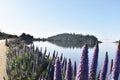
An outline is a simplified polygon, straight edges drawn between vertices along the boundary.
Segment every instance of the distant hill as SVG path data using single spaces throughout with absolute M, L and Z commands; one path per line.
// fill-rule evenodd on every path
M 12 38 L 16 38 L 18 36 L 10 34 L 2 32 L 0 32 L 0 39 Z
M 93 44 L 97 43 L 95 42 L 99 40 L 94 36 L 92 35 L 87 35 L 77 34 L 63 33 L 64 34 L 60 34 L 53 36 L 47 38 L 47 41 L 53 42 L 54 41 L 69 42 L 77 42 L 82 43 Z

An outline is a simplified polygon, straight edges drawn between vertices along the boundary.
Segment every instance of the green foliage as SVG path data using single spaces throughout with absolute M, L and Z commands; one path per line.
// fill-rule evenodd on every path
M 13 38 L 18 38 L 16 37 L 18 36 L 9 34 L 2 32 L 0 32 L 0 39 Z
M 29 34 L 22 33 L 20 36 L 20 40 L 22 40 L 26 43 L 28 43 L 28 44 L 33 42 L 34 37 Z

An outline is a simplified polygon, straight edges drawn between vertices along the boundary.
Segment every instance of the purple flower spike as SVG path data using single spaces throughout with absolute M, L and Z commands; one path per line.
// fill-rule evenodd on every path
M 108 65 L 108 53 L 106 51 L 106 54 L 103 66 L 100 73 L 100 80 L 106 80 L 107 69 Z
M 63 58 L 63 54 L 62 52 L 60 59 L 61 62 Z
M 83 48 L 81 59 L 81 60 L 78 67 L 76 78 L 76 80 L 88 80 L 88 45 L 86 43 L 85 46 Z
M 62 80 L 62 72 L 61 67 L 61 63 L 58 57 L 55 62 L 54 69 L 54 80 Z
M 67 62 L 66 58 L 64 58 L 63 70 L 63 72 L 66 72 Z
M 97 44 L 96 44 L 94 52 L 91 66 L 90 71 L 90 73 L 89 80 L 95 80 L 96 79 L 96 75 L 98 62 L 98 56 L 99 50 L 98 41 Z
M 72 73 L 73 75 L 72 70 L 72 66 L 70 58 L 67 66 L 67 68 L 65 78 L 65 80 L 72 80 Z
M 111 60 L 110 69 L 110 74 L 111 74 L 113 66 L 113 59 Z
M 120 66 L 120 42 L 119 40 L 118 48 L 116 53 L 116 57 L 115 57 L 113 69 L 112 74 L 112 79 L 114 80 L 118 80 L 119 76 Z
M 76 60 L 74 63 L 74 77 L 76 77 L 76 73 L 77 69 L 76 64 Z

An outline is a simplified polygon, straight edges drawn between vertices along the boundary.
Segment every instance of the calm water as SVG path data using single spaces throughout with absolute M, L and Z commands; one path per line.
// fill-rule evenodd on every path
M 58 55 L 60 56 L 62 52 L 64 54 L 62 55 L 68 59 L 71 58 L 72 63 L 72 65 L 75 60 L 77 62 L 77 66 L 79 64 L 81 56 L 82 51 L 82 47 L 78 47 L 72 46 L 74 47 L 69 46 L 71 47 L 67 46 L 67 47 L 59 45 L 54 43 L 55 44 L 48 42 L 34 42 L 34 45 L 40 48 L 42 47 L 43 51 L 44 51 L 46 46 L 47 50 L 47 55 L 50 51 L 51 55 L 51 57 L 54 50 L 58 51 Z M 114 60 L 116 52 L 117 46 L 117 44 L 115 43 L 102 43 L 100 44 L 99 45 L 99 53 L 98 66 L 98 70 L 97 70 L 98 72 L 101 68 L 104 61 L 106 50 L 108 52 L 109 58 L 109 64 L 112 58 Z M 94 47 L 90 48 L 89 49 L 89 66 L 90 64 L 93 56 L 94 48 Z M 108 71 L 109 73 L 109 70 Z

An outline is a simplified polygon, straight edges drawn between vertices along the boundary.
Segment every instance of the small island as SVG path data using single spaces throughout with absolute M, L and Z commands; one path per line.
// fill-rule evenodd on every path
M 75 42 L 84 43 L 91 44 L 95 44 L 98 40 L 95 36 L 91 35 L 86 35 L 78 34 L 66 33 L 62 33 L 64 34 L 60 34 L 53 36 L 47 38 L 47 41 L 53 42 L 54 41 L 67 42 Z

